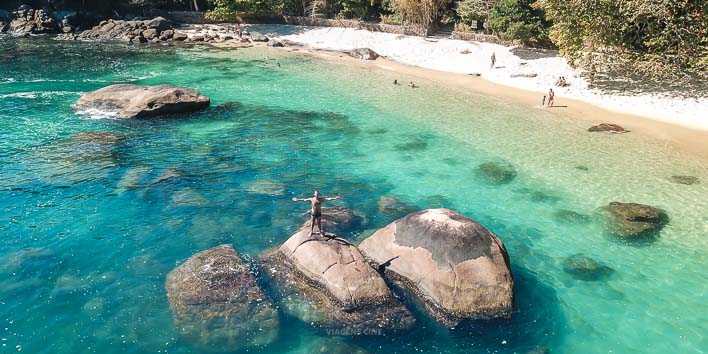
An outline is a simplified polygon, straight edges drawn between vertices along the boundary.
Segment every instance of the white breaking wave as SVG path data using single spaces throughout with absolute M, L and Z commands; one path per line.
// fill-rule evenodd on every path
M 68 95 L 79 94 L 78 92 L 66 91 L 32 91 L 30 92 L 20 92 L 5 94 L 0 94 L 0 98 L 25 98 L 29 99 L 44 98 L 58 96 Z
M 93 108 L 81 109 L 77 109 L 74 106 L 77 115 L 85 116 L 90 119 L 117 119 L 117 112 L 113 112 L 105 111 L 99 109 Z

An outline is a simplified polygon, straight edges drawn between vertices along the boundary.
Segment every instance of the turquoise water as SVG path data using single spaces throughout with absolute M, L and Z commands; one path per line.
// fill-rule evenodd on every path
M 601 135 L 586 133 L 586 124 L 494 98 L 460 93 L 418 79 L 419 89 L 390 85 L 394 78 L 406 83 L 412 79 L 379 69 L 353 67 L 266 48 L 232 50 L 72 43 L 0 37 L 0 344 L 0 352 L 59 353 L 169 352 L 203 353 L 177 336 L 164 290 L 165 275 L 191 254 L 227 242 L 249 259 L 289 238 L 307 206 L 289 201 L 294 196 L 308 196 L 314 188 L 345 197 L 340 203 L 366 218 L 365 227 L 345 237 L 357 241 L 393 220 L 377 209 L 380 196 L 394 196 L 423 208 L 445 206 L 470 216 L 501 236 L 509 251 L 516 284 L 516 306 L 513 318 L 446 331 L 423 319 L 412 332 L 376 337 L 331 337 L 294 319 L 283 317 L 279 341 L 254 352 L 310 353 L 327 345 L 357 347 L 373 353 L 443 352 L 448 353 L 524 352 L 546 349 L 554 353 L 708 352 L 708 321 L 706 257 L 708 246 L 708 167 L 700 161 L 635 134 Z M 185 116 L 145 121 L 113 120 L 74 112 L 71 107 L 81 93 L 119 82 L 146 84 L 171 83 L 196 88 L 213 99 L 211 109 Z M 636 202 L 662 207 L 672 219 L 654 243 L 627 245 L 608 236 L 594 212 L 611 201 Z M 563 271 L 563 260 L 580 252 L 615 271 L 590 282 Z M 476 178 L 475 167 L 490 160 L 513 164 L 518 175 L 510 184 L 491 186 Z M 553 216 L 560 210 L 571 210 L 589 216 L 591 221 L 569 224 Z M 684 185 L 671 182 L 671 175 L 699 176 L 700 184 Z M 110 132 L 97 138 L 84 132 Z M 166 172 L 176 176 L 157 181 Z

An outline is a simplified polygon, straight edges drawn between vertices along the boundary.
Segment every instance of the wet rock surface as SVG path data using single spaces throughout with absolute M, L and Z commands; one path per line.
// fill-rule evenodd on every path
M 378 333 L 367 333 L 373 329 L 379 329 L 384 331 L 406 329 L 412 327 L 414 320 L 411 313 L 401 304 L 388 287 L 383 279 L 365 259 L 357 247 L 342 239 L 335 236 L 322 237 L 317 235 L 308 238 L 309 230 L 303 229 L 296 233 L 276 251 L 272 251 L 263 256 L 263 273 L 270 278 L 281 304 L 288 313 L 317 327 L 335 329 L 346 329 L 352 335 L 370 335 Z
M 448 327 L 454 327 L 463 320 L 470 319 L 505 317 L 510 315 L 513 301 L 513 282 L 506 250 L 501 240 L 481 225 L 449 209 L 430 209 L 408 215 L 390 224 L 363 241 L 360 246 L 363 253 L 385 270 L 385 274 L 394 280 L 399 281 L 411 292 L 425 303 L 427 309 L 436 320 Z
M 625 240 L 635 240 L 639 241 L 648 240 L 652 240 L 659 236 L 660 231 L 669 221 L 668 215 L 663 210 L 647 205 L 635 203 L 610 202 L 607 206 L 600 208 L 600 214 L 606 218 L 608 228 L 615 237 Z
M 80 97 L 74 107 L 79 110 L 94 110 L 114 115 L 120 118 L 129 118 L 150 117 L 178 113 L 191 112 L 205 108 L 210 105 L 210 99 L 196 90 L 187 88 L 169 85 L 149 86 L 143 86 L 127 84 L 117 84 L 84 94 Z
M 251 271 L 231 245 L 222 245 L 196 254 L 168 274 L 165 286 L 178 332 L 186 339 L 201 347 L 226 351 L 251 348 L 268 344 L 277 339 L 279 324 L 278 315 L 271 302 L 259 287 Z
M 566 258 L 563 262 L 563 268 L 565 272 L 577 279 L 587 281 L 598 281 L 607 279 L 614 273 L 614 269 L 602 264 L 583 254 L 579 253 Z

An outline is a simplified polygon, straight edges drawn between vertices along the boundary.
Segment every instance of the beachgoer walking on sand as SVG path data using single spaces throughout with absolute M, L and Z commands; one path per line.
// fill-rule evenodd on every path
M 546 99 L 546 95 L 543 95 L 541 105 L 540 105 L 542 108 L 545 104 Z
M 495 64 L 496 60 L 495 52 L 493 52 L 491 56 L 491 64 L 490 69 L 493 69 Z
M 548 106 L 551 107 L 553 106 L 554 100 L 554 91 L 550 88 L 548 94 Z
M 321 210 L 321 206 L 322 202 L 336 200 L 341 199 L 341 196 L 333 197 L 321 197 L 318 190 L 315 190 L 313 198 L 292 198 L 292 200 L 298 202 L 298 201 L 307 202 L 311 202 L 311 210 L 310 214 L 311 218 L 310 223 L 311 229 L 308 237 L 311 237 L 313 235 L 315 222 L 317 222 L 318 227 L 320 235 L 325 236 L 325 234 L 322 228 L 321 219 L 322 214 Z

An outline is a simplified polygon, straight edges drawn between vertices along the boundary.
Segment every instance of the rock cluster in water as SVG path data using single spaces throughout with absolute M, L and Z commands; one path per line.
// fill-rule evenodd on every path
M 155 43 L 169 41 L 182 41 L 188 38 L 186 34 L 179 32 L 174 29 L 169 21 L 161 17 L 157 17 L 150 20 L 114 20 L 112 19 L 100 22 L 97 26 L 79 33 L 70 33 L 58 36 L 59 39 L 71 40 L 116 41 L 120 41 L 132 43 L 143 43 L 150 42 Z
M 222 245 L 196 254 L 168 274 L 165 286 L 177 329 L 186 338 L 198 345 L 211 348 L 221 348 L 228 351 L 268 344 L 277 338 L 279 329 L 278 315 L 270 300 L 257 284 L 255 278 L 248 267 L 231 245 Z
M 117 84 L 108 86 L 98 90 L 84 94 L 79 98 L 74 107 L 79 110 L 93 110 L 123 118 L 151 117 L 168 114 L 190 112 L 205 108 L 210 105 L 210 99 L 193 89 L 186 88 L 169 85 L 149 86 L 143 86 L 128 84 Z
M 601 123 L 601 124 L 593 126 L 589 128 L 588 129 L 589 132 L 596 132 L 617 133 L 624 133 L 629 132 L 622 127 L 622 126 L 614 124 L 606 123 Z
M 341 331 L 338 335 L 379 335 L 384 332 L 411 329 L 417 321 L 408 306 L 421 303 L 431 316 L 445 326 L 453 327 L 466 319 L 504 317 L 510 315 L 513 299 L 513 282 L 507 253 L 501 240 L 482 226 L 459 214 L 447 209 L 430 209 L 411 214 L 392 223 L 369 237 L 359 247 L 333 234 L 309 236 L 309 228 L 305 224 L 279 248 L 265 252 L 260 258 L 260 272 L 278 309 L 318 328 Z M 195 255 L 169 274 L 166 284 L 169 299 L 177 325 L 185 337 L 205 346 L 223 343 L 239 346 L 271 342 L 277 331 L 277 317 L 270 299 L 258 286 L 248 268 L 231 246 L 223 245 Z M 330 229 L 350 230 L 357 222 L 355 214 L 346 208 L 323 209 L 323 216 L 332 216 L 335 221 Z

